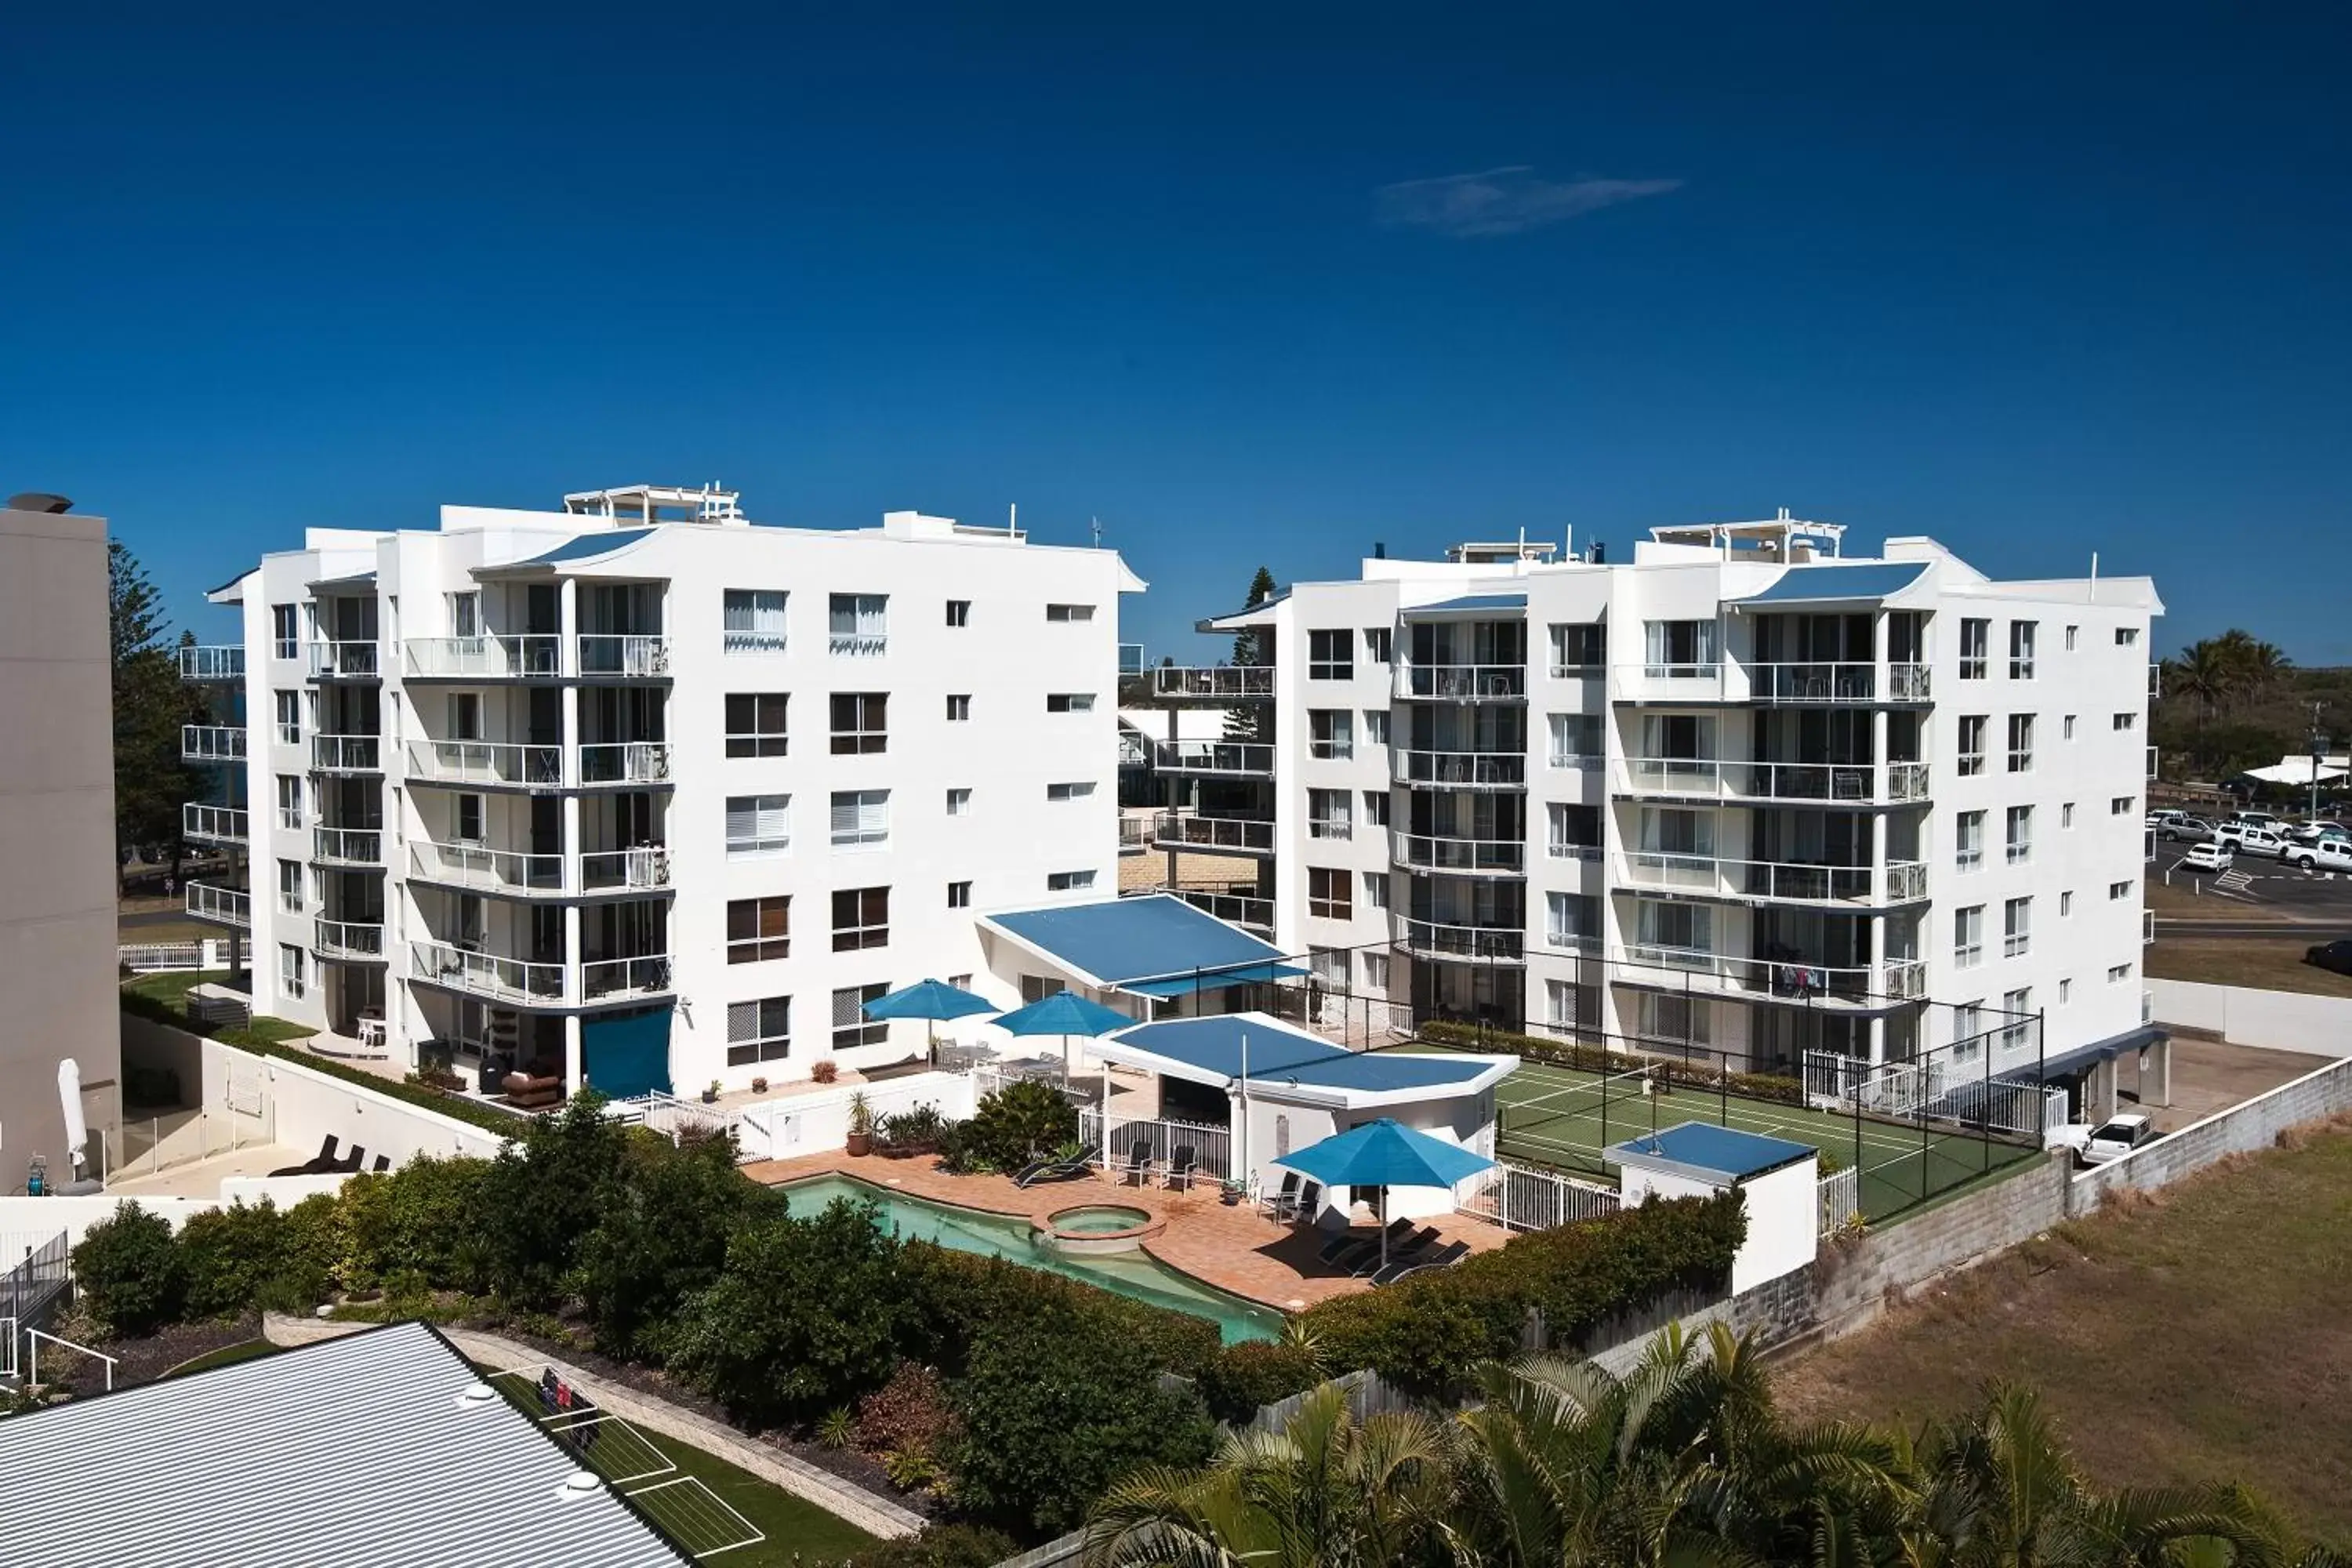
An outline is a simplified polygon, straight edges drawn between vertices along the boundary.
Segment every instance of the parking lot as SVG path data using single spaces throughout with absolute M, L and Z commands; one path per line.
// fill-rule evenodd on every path
M 2158 841 L 2148 880 L 2198 898 L 2195 906 L 2184 906 L 2179 898 L 2151 897 L 2161 928 L 2181 918 L 2221 921 L 2241 916 L 2267 924 L 2303 923 L 2352 929 L 2352 875 L 2323 870 L 2306 872 L 2263 857 L 2239 855 L 2226 887 L 2215 874 L 2179 866 L 2189 845 Z

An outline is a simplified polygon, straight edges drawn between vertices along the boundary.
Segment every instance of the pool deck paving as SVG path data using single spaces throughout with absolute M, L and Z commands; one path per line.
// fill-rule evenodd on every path
M 1213 1182 L 1181 1191 L 1120 1184 L 1097 1172 L 1084 1178 L 1021 1189 L 1003 1175 L 958 1175 L 940 1171 L 932 1157 L 892 1158 L 834 1151 L 787 1160 L 752 1163 L 741 1167 L 750 1178 L 771 1186 L 824 1174 L 842 1174 L 930 1201 L 1045 1223 L 1056 1211 L 1093 1204 L 1115 1204 L 1146 1210 L 1160 1228 L 1143 1239 L 1143 1249 L 1162 1263 L 1218 1289 L 1265 1306 L 1295 1310 L 1370 1288 L 1369 1282 L 1321 1266 L 1316 1256 L 1332 1233 L 1275 1222 L 1249 1205 L 1225 1206 Z M 1466 1215 L 1450 1215 L 1416 1222 L 1437 1228 L 1444 1241 L 1465 1241 L 1475 1252 L 1501 1247 L 1512 1233 Z M 1357 1226 L 1368 1237 L 1373 1233 L 1368 1217 Z

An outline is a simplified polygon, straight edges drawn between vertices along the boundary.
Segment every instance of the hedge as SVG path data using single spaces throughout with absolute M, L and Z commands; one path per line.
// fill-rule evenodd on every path
M 1490 1029 L 1457 1023 L 1438 1022 L 1421 1025 L 1418 1037 L 1448 1047 L 1512 1053 L 1529 1060 L 1583 1071 L 1610 1074 L 1645 1065 L 1665 1081 L 1679 1087 L 1723 1090 L 1742 1098 L 1800 1106 L 1806 1104 L 1801 1083 L 1792 1078 L 1769 1074 L 1730 1072 L 1663 1057 L 1636 1058 L 1601 1047 Z

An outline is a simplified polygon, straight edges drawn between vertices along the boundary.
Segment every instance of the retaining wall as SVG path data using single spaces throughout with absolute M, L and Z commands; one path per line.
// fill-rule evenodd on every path
M 2074 1176 L 2070 1202 L 2074 1213 L 2093 1210 L 2107 1191 L 2120 1186 L 2153 1190 L 2231 1155 L 2274 1147 L 2281 1134 L 2294 1127 L 2352 1111 L 2352 1057 L 2337 1061 L 2149 1143 L 2126 1157 Z
M 2339 1058 L 2352 1057 L 2352 999 L 2157 978 L 2146 980 L 2157 1022 L 2216 1034 L 2231 1043 Z

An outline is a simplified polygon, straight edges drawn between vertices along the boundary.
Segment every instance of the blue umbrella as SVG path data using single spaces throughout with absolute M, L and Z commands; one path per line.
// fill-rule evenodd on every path
M 1097 1037 L 1132 1026 L 1138 1021 L 1127 1015 L 1087 999 L 1073 992 L 1064 991 L 998 1017 L 993 1023 L 1014 1036 L 1056 1035 Z M 1066 1079 L 1068 1075 L 1066 1044 Z
M 921 1019 L 930 1023 L 996 1011 L 995 1005 L 974 994 L 928 977 L 915 984 L 887 994 L 863 1006 L 864 1015 L 872 1020 Z M 935 1056 L 935 1041 L 927 1028 L 927 1048 Z
M 1470 1176 L 1494 1167 L 1496 1162 L 1459 1145 L 1403 1126 L 1385 1117 L 1354 1128 L 1275 1160 L 1273 1163 L 1297 1171 L 1329 1187 L 1453 1186 Z M 1382 1227 L 1382 1261 L 1387 1262 L 1387 1231 Z

